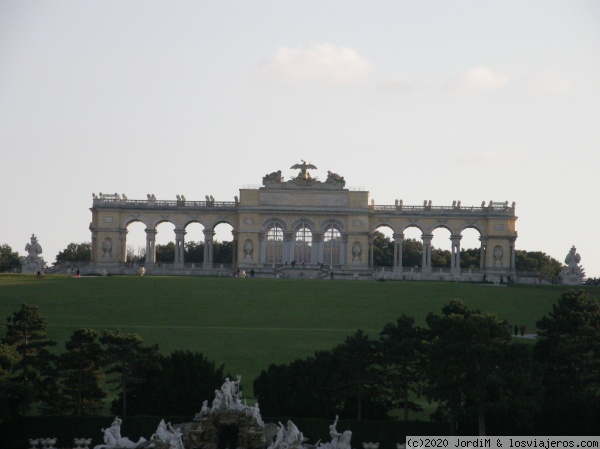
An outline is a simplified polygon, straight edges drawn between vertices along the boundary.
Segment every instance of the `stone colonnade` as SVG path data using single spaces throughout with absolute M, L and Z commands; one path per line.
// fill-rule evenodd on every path
M 435 229 L 442 227 L 450 231 L 451 249 L 451 274 L 460 275 L 461 232 L 471 227 L 480 233 L 480 268 L 485 274 L 498 276 L 514 274 L 515 266 L 516 217 L 514 204 L 491 202 L 478 207 L 424 205 L 420 206 L 379 206 L 369 200 L 369 192 L 328 187 L 323 183 L 315 182 L 308 187 L 291 185 L 287 182 L 256 189 L 240 189 L 240 198 L 232 202 L 218 202 L 211 198 L 207 201 L 159 200 L 148 194 L 148 200 L 131 200 L 119 195 L 94 196 L 90 229 L 92 236 L 92 263 L 109 271 L 127 262 L 127 226 L 136 220 L 146 226 L 146 255 L 145 268 L 151 270 L 155 264 L 157 225 L 168 221 L 175 226 L 175 259 L 173 265 L 180 268 L 184 266 L 186 226 L 194 222 L 204 226 L 204 257 L 201 269 L 213 269 L 215 227 L 224 222 L 233 228 L 233 264 L 244 269 L 264 270 L 295 261 L 299 253 L 301 262 L 332 268 L 346 273 L 367 272 L 374 269 L 373 232 L 383 225 L 393 230 L 393 270 L 397 273 L 404 272 L 402 254 L 406 229 L 413 227 L 420 229 L 423 247 L 420 273 L 431 273 L 432 240 Z M 299 236 L 307 235 L 306 240 L 299 240 Z
M 145 254 L 146 254 L 145 267 L 152 267 L 156 262 L 156 236 L 158 232 L 155 228 L 145 228 L 146 237 Z M 183 229 L 174 229 L 175 239 L 175 253 L 174 266 L 183 266 L 185 262 L 184 258 L 185 248 L 185 235 L 188 233 Z M 215 231 L 204 229 L 204 242 L 203 263 L 209 265 L 213 263 L 214 259 L 214 241 Z M 126 262 L 126 253 L 122 251 L 119 262 Z M 236 241 L 234 237 L 234 263 L 235 261 L 235 255 Z M 127 235 L 126 230 L 121 233 Z
M 402 273 L 404 268 L 402 257 L 404 237 L 404 233 L 394 233 L 392 237 L 394 246 L 393 253 L 393 271 Z M 461 274 L 460 262 L 461 242 L 463 236 L 454 234 L 450 236 L 451 244 L 451 262 L 450 271 L 455 274 Z M 421 237 L 423 244 L 421 271 L 427 273 L 432 273 L 431 255 L 433 234 L 422 234 Z M 487 268 L 486 263 L 486 251 L 487 247 L 486 243 L 487 239 L 480 235 L 479 239 L 480 243 L 479 261 L 480 261 L 479 269 L 484 270 Z M 516 266 L 515 253 L 515 242 L 516 238 L 508 238 L 509 258 L 508 270 L 514 271 Z M 370 251 L 370 265 L 374 268 L 374 255 L 373 244 L 374 236 L 370 235 L 369 239 Z M 494 268 L 493 265 L 488 268 Z

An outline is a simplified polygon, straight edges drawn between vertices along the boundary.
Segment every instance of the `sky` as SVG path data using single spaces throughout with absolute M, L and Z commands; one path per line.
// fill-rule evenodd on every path
M 421 205 L 424 199 L 441 206 L 460 200 L 463 207 L 491 200 L 516 202 L 518 249 L 544 252 L 562 262 L 574 244 L 588 276 L 600 277 L 600 209 L 597 205 L 600 137 L 600 1 L 467 1 L 417 0 L 187 1 L 60 1 L 0 0 L 0 242 L 25 255 L 24 247 L 35 233 L 49 263 L 69 244 L 90 241 L 92 193 L 125 193 L 129 199 L 145 199 L 148 193 L 169 201 L 182 194 L 190 201 L 213 195 L 216 201 L 232 201 L 242 187 L 259 187 L 265 174 L 279 170 L 287 180 L 297 172 L 288 168 L 303 159 L 318 166 L 311 174 L 325 180 L 328 170 L 344 176 L 348 186 L 366 189 L 377 205 L 388 205 L 401 198 L 405 205 Z M 131 243 L 143 244 L 143 229 L 131 229 Z M 433 239 L 434 247 L 450 248 L 449 238 Z M 159 243 L 173 240 L 172 233 L 159 231 Z

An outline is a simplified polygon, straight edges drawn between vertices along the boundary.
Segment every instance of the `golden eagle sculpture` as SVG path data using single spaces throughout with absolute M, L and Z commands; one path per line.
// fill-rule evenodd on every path
M 317 169 L 317 167 L 309 162 L 310 163 L 307 163 L 303 160 L 300 161 L 303 163 L 298 163 L 292 166 L 291 169 L 300 169 L 300 172 L 297 178 L 299 179 L 306 180 L 310 179 L 311 177 L 307 170 L 312 169 Z

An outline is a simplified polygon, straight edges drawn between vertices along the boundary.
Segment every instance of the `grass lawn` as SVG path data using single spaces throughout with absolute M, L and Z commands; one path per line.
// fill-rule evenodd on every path
M 429 282 L 376 282 L 354 281 L 216 278 L 192 277 L 88 277 L 48 276 L 42 280 L 26 275 L 0 275 L 0 316 L 8 317 L 24 303 L 39 306 L 42 314 L 48 319 L 49 337 L 57 341 L 59 351 L 75 329 L 86 327 L 99 330 L 108 329 L 139 333 L 146 343 L 158 343 L 162 352 L 167 354 L 176 349 L 199 351 L 232 374 L 241 374 L 246 397 L 252 397 L 252 380 L 272 363 L 281 364 L 311 355 L 317 350 L 327 350 L 344 341 L 345 337 L 360 328 L 375 339 L 385 323 L 394 320 L 403 313 L 413 317 L 418 325 L 425 326 L 425 318 L 430 311 L 439 314 L 443 305 L 454 299 L 461 299 L 471 308 L 494 314 L 512 324 L 525 324 L 528 333 L 535 333 L 535 322 L 548 312 L 567 287 L 530 285 L 492 286 L 476 284 Z M 589 292 L 598 294 L 598 288 L 588 287 Z

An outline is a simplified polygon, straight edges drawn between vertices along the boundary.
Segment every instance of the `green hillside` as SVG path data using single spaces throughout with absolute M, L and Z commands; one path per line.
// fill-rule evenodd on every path
M 158 343 L 163 354 L 179 348 L 200 351 L 218 364 L 225 364 L 226 371 L 242 374 L 246 391 L 250 394 L 253 378 L 271 364 L 285 363 L 311 355 L 317 350 L 328 349 L 344 341 L 345 337 L 360 328 L 374 339 L 387 321 L 394 320 L 403 313 L 414 317 L 418 325 L 424 326 L 428 312 L 440 313 L 441 307 L 453 299 L 462 299 L 469 307 L 492 313 L 512 324 L 525 324 L 528 333 L 535 333 L 535 322 L 550 311 L 552 305 L 567 288 L 559 286 L 499 286 L 459 283 L 384 282 L 180 277 L 82 277 L 48 276 L 44 279 L 21 275 L 0 275 L 0 316 L 8 317 L 24 303 L 38 306 L 49 323 L 49 337 L 56 340 L 61 351 L 67 338 L 78 328 L 114 329 L 141 334 L 146 343 Z

